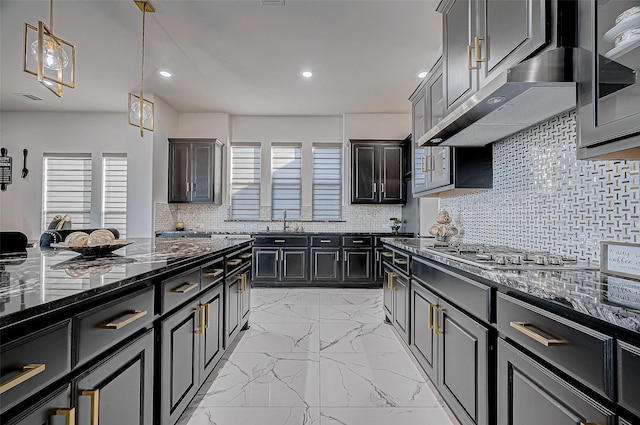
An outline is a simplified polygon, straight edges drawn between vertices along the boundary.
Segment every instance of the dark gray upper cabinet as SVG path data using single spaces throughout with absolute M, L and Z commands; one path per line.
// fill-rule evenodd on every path
M 579 71 L 578 112 L 578 159 L 640 159 L 640 103 L 637 99 L 640 95 L 640 82 L 637 78 L 637 71 L 640 67 L 640 44 L 637 40 L 615 46 L 614 42 L 621 29 L 629 27 L 628 23 L 632 18 L 615 25 L 616 18 L 625 11 L 638 5 L 637 1 L 621 0 L 608 2 L 582 1 L 578 2 L 580 18 L 579 25 L 580 66 Z
M 168 201 L 176 203 L 212 203 L 217 204 L 221 203 L 223 143 L 216 139 L 169 139 L 169 188 Z
M 444 95 L 447 112 L 453 110 L 501 72 L 517 64 L 535 52 L 550 41 L 550 34 L 548 30 L 549 14 L 548 8 L 550 3 L 544 0 L 442 0 L 437 10 L 443 14 L 443 41 Z
M 406 196 L 404 185 L 404 151 L 405 141 L 383 140 L 378 141 L 372 140 L 351 140 L 352 148 L 352 191 L 351 202 L 358 204 L 378 204 L 382 203 L 401 204 L 405 202 Z

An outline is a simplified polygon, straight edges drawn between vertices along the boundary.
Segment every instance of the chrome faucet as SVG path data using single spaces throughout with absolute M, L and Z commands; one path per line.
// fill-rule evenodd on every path
M 283 220 L 283 231 L 285 231 L 286 232 L 289 227 L 289 225 L 287 223 L 287 211 L 285 207 L 284 211 Z

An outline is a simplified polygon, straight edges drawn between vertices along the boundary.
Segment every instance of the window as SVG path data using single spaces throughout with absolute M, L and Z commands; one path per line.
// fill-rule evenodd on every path
M 73 228 L 90 228 L 91 214 L 91 204 L 92 162 L 90 154 L 44 154 L 44 158 L 43 187 L 43 230 L 47 229 L 49 222 L 57 215 L 71 215 Z
M 127 159 L 126 154 L 109 154 L 103 156 L 103 187 L 102 210 L 102 227 L 107 228 L 114 228 L 119 230 L 121 240 L 126 238 L 127 200 Z
M 278 220 L 283 218 L 285 209 L 288 219 L 300 219 L 301 213 L 301 146 L 283 145 L 281 146 L 272 146 L 272 219 Z
M 313 209 L 312 214 L 314 220 L 328 220 L 341 218 L 342 190 L 342 150 L 341 146 L 322 146 L 318 145 L 313 147 Z
M 256 220 L 260 219 L 260 177 L 261 173 L 260 158 L 260 146 L 232 145 L 231 150 L 231 215 L 232 219 L 239 219 Z

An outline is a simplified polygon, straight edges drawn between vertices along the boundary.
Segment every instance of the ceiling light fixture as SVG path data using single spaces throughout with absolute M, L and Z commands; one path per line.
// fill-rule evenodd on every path
M 62 97 L 63 87 L 75 88 L 75 46 L 53 34 L 53 0 L 50 0 L 50 19 L 48 27 L 43 21 L 38 21 L 38 27 L 25 23 L 24 38 L 23 71 L 36 76 L 39 82 L 58 97 Z
M 417 77 L 421 79 L 424 79 L 428 74 L 428 72 L 426 71 L 420 71 L 419 73 L 418 71 Z
M 172 73 L 166 70 L 158 70 L 159 74 L 163 77 L 168 78 L 172 77 Z
M 303 70 L 301 73 L 301 75 L 305 78 L 311 78 L 313 76 L 313 72 L 309 70 Z
M 156 11 L 151 4 L 145 0 L 143 1 L 133 0 L 142 13 L 142 38 L 141 81 L 139 94 L 129 92 L 128 99 L 128 108 L 129 124 L 140 128 L 140 136 L 143 137 L 144 129 L 154 132 L 154 103 L 144 98 L 144 74 L 145 32 L 146 12 L 152 13 Z

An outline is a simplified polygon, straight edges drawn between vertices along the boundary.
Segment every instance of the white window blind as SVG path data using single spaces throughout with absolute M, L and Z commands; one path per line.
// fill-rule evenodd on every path
M 312 214 L 314 220 L 328 220 L 341 218 L 342 190 L 342 148 L 339 146 L 318 146 L 313 146 L 313 203 Z
M 301 211 L 301 146 L 283 145 L 281 146 L 272 146 L 272 219 L 279 220 L 283 218 L 285 208 L 287 213 L 287 218 L 295 220 L 300 219 Z
M 73 228 L 90 228 L 91 203 L 92 163 L 90 154 L 48 154 L 44 153 L 43 189 L 43 230 L 46 230 L 49 223 L 55 215 L 70 215 Z
M 115 154 L 103 155 L 103 174 L 102 227 L 107 228 L 114 228 L 119 231 L 121 240 L 126 238 L 127 200 L 127 158 L 126 154 L 119 155 Z
M 232 145 L 231 150 L 231 215 L 232 219 L 260 220 L 260 177 L 261 173 L 260 156 L 260 146 L 250 146 Z

